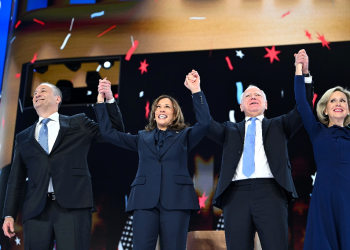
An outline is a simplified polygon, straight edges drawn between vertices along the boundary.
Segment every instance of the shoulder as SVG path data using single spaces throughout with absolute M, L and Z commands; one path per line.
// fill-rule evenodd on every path
M 24 136 L 27 136 L 30 132 L 32 129 L 32 128 L 36 126 L 36 123 L 33 124 L 33 125 L 16 134 L 16 139 L 20 138 Z

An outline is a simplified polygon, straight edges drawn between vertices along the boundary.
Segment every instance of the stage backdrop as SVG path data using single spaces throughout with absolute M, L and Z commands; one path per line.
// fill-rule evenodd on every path
M 77 5 L 70 1 L 42 1 L 40 8 L 29 7 L 33 1 L 27 0 L 14 6 L 13 13 L 11 40 L 15 37 L 9 48 L 4 81 L 4 92 L 0 109 L 1 127 L 0 133 L 1 161 L 0 198 L 4 197 L 6 178 L 10 168 L 14 134 L 33 124 L 38 117 L 28 101 L 31 96 L 22 89 L 31 88 L 41 80 L 70 80 L 75 94 L 60 109 L 60 113 L 70 115 L 82 112 L 95 119 L 92 107 L 94 100 L 86 101 L 88 96 L 96 94 L 96 89 L 90 89 L 87 83 L 82 82 L 84 72 L 67 73 L 62 66 L 62 75 L 67 74 L 69 78 L 61 78 L 51 60 L 60 59 L 61 63 L 96 58 L 96 69 L 102 77 L 115 77 L 114 90 L 123 115 L 126 131 L 135 134 L 145 126 L 152 101 L 161 94 L 170 94 L 179 101 L 186 119 L 193 126 L 195 122 L 190 93 L 183 85 L 185 75 L 194 68 L 201 76 L 202 88 L 208 100 L 212 117 L 219 122 L 240 122 L 245 116 L 240 112 L 238 95 L 251 83 L 266 91 L 268 102 L 267 118 L 284 114 L 293 109 L 295 102 L 293 90 L 294 66 L 293 54 L 304 48 L 310 56 L 310 68 L 315 84 L 316 102 L 325 90 L 336 85 L 347 86 L 350 61 L 350 35 L 349 26 L 350 14 L 346 10 L 350 5 L 347 1 L 298 1 L 291 3 L 283 1 L 113 1 L 106 0 L 84 5 Z M 88 159 L 98 211 L 93 216 L 93 231 L 90 249 L 132 249 L 132 217 L 124 213 L 132 181 L 137 171 L 138 154 L 106 143 L 91 146 Z M 202 211 L 192 216 L 189 230 L 223 230 L 222 211 L 211 206 L 220 168 L 222 148 L 205 137 L 190 153 L 188 168 L 193 179 Z M 301 130 L 288 144 L 293 175 L 300 199 L 296 200 L 290 207 L 289 225 L 290 233 L 290 249 L 302 249 L 309 202 L 316 171 L 311 145 L 305 131 Z M 3 239 L 2 249 L 23 249 L 23 232 L 19 217 L 16 226 L 17 237 L 11 240 Z M 47 71 L 43 73 L 22 71 L 23 64 L 34 65 L 49 63 Z M 115 58 L 114 66 L 109 70 L 99 67 L 100 59 L 108 56 Z M 72 100 L 86 100 L 73 105 Z M 108 156 L 101 158 L 101 154 Z

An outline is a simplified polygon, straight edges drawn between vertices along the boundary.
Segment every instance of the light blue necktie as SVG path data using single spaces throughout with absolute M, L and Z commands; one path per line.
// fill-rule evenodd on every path
M 253 117 L 247 121 L 251 120 L 251 122 L 248 127 L 246 133 L 243 155 L 243 167 L 242 171 L 245 176 L 249 177 L 254 173 L 255 169 L 255 142 L 256 124 L 255 122 L 257 118 Z
M 48 118 L 47 118 L 42 120 L 42 124 L 41 128 L 39 132 L 38 142 L 47 153 L 48 154 L 49 154 L 48 139 L 48 130 L 47 123 L 52 119 Z

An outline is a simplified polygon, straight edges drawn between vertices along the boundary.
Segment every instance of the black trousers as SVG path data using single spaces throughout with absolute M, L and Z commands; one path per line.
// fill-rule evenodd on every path
M 57 250 L 88 250 L 90 244 L 92 221 L 91 208 L 83 209 L 69 209 L 61 207 L 56 200 L 51 200 L 47 199 L 44 210 L 38 215 L 24 222 L 24 242 L 25 250 L 52 250 L 55 238 Z
M 260 179 L 252 179 L 236 181 L 232 182 L 230 186 L 226 189 L 223 195 L 223 203 L 224 221 L 227 250 L 253 250 L 254 246 L 254 239 L 255 233 L 257 230 L 263 250 L 288 250 L 288 204 L 287 197 L 282 187 L 272 178 L 262 178 Z
M 156 246 L 158 235 L 159 234 L 161 249 L 170 250 L 186 250 L 187 235 L 191 211 L 192 210 L 168 210 L 163 207 L 159 201 L 155 208 L 149 209 L 135 210 L 133 214 L 133 250 L 154 250 Z

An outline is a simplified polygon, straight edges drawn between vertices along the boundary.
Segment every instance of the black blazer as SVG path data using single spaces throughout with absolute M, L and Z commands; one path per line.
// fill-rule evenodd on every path
M 113 129 L 109 120 L 107 111 L 104 104 L 98 104 L 95 109 L 102 136 L 108 141 L 116 145 L 130 150 L 137 151 L 139 156 L 139 164 L 137 173 L 135 179 L 131 185 L 131 190 L 127 205 L 126 212 L 131 212 L 137 209 L 147 209 L 154 208 L 160 199 L 162 206 L 169 210 L 174 209 L 180 209 L 199 210 L 198 198 L 194 189 L 194 184 L 189 174 L 187 166 L 188 153 L 206 134 L 210 126 L 210 116 L 208 106 L 204 94 L 201 92 L 193 94 L 193 102 L 197 123 L 192 127 L 187 128 L 180 131 L 172 131 L 172 135 L 165 140 L 160 156 L 158 154 L 155 143 L 155 136 L 156 129 L 149 131 L 139 131 L 138 135 L 132 135 L 119 132 Z
M 69 116 L 59 115 L 60 129 L 57 138 L 49 155 L 43 149 L 34 137 L 35 130 L 37 122 L 28 128 L 16 135 L 14 154 L 11 170 L 8 181 L 7 191 L 4 205 L 3 216 L 11 216 L 16 219 L 27 176 L 28 178 L 28 186 L 22 211 L 23 222 L 41 213 L 44 208 L 47 198 L 47 194 L 50 176 L 51 176 L 57 201 L 62 207 L 69 208 L 93 208 L 93 199 L 90 173 L 87 162 L 87 156 L 91 143 L 104 141 L 101 135 L 97 124 L 91 120 L 84 114 L 78 114 L 73 116 Z M 108 104 L 109 110 L 118 115 L 112 116 L 113 125 L 119 130 L 124 131 L 124 127 L 121 114 L 116 104 Z
M 288 155 L 287 142 L 303 125 L 300 114 L 299 114 L 295 105 L 293 110 L 287 114 L 271 119 L 264 118 L 262 122 L 262 134 L 265 153 L 272 173 L 277 183 L 287 192 L 289 200 L 298 197 L 295 188 L 292 178 L 291 170 L 291 166 Z M 217 207 L 222 209 L 222 195 L 231 182 L 242 154 L 243 152 L 245 133 L 245 120 L 239 123 L 227 122 L 220 124 L 212 120 L 211 126 L 207 136 L 222 146 L 223 146 L 223 152 L 221 169 L 213 203 Z M 312 108 L 313 88 L 313 84 L 306 84 L 308 101 Z

